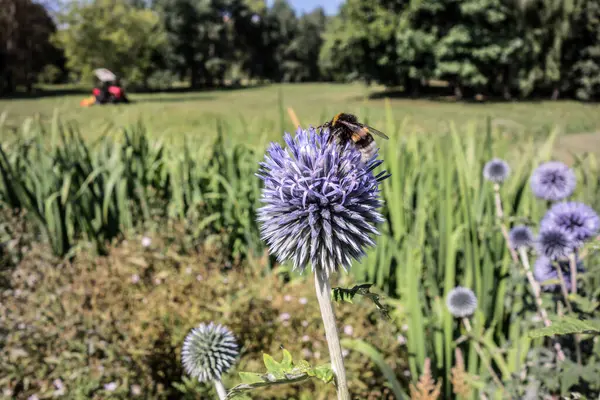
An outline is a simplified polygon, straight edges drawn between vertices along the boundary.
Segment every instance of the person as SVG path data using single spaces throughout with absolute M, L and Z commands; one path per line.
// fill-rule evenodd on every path
M 103 104 L 107 102 L 109 93 L 109 83 L 107 82 L 102 82 L 100 88 L 94 88 L 93 93 L 96 98 L 96 104 Z

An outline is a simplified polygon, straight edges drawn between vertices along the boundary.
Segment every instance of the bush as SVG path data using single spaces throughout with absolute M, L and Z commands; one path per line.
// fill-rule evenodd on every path
M 48 248 L 36 245 L 10 276 L 10 288 L 1 293 L 0 321 L 2 328 L 0 371 L 0 386 L 10 389 L 14 398 L 24 399 L 33 394 L 41 398 L 53 396 L 62 389 L 69 398 L 153 398 L 208 398 L 210 389 L 184 378 L 180 362 L 182 340 L 189 330 L 200 322 L 214 320 L 227 325 L 236 335 L 242 347 L 240 370 L 261 372 L 262 351 L 279 356 L 282 345 L 298 359 L 303 358 L 312 363 L 325 363 L 328 353 L 312 281 L 298 278 L 287 283 L 277 274 L 264 274 L 264 258 L 260 269 L 239 265 L 226 267 L 215 261 L 220 258 L 208 245 L 195 257 L 177 255 L 177 245 L 165 245 L 166 240 L 156 237 L 147 248 L 136 239 L 111 248 L 107 257 L 95 257 L 91 251 L 81 250 L 71 264 L 47 257 Z M 338 319 L 346 334 L 375 343 L 398 375 L 406 368 L 401 362 L 405 357 L 396 338 L 398 333 L 392 324 L 382 319 L 371 303 L 341 304 L 338 308 Z M 364 399 L 390 398 L 381 375 L 370 361 L 358 353 L 351 352 L 346 358 L 353 393 Z M 257 393 L 258 398 L 326 398 L 333 394 L 333 386 L 312 382 Z M 238 380 L 234 373 L 225 378 L 225 386 L 233 386 Z

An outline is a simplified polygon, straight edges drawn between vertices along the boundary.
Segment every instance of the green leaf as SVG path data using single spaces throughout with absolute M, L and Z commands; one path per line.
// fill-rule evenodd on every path
M 242 383 L 247 384 L 251 384 L 260 382 L 264 382 L 260 374 L 248 372 L 239 372 L 240 380 L 241 378 Z
M 333 371 L 330 364 L 326 364 L 319 366 L 307 372 L 309 376 L 313 376 L 318 379 L 319 379 L 325 383 L 329 383 L 329 382 L 333 381 L 334 376 Z
M 578 308 L 585 313 L 592 313 L 600 304 L 598 301 L 592 301 L 579 295 L 573 293 L 569 295 L 569 300 L 573 303 L 577 304 Z
M 263 356 L 264 363 L 266 368 L 268 372 L 278 375 L 282 374 L 283 370 L 282 365 L 274 360 L 273 357 L 268 354 L 264 353 Z
M 600 320 L 581 320 L 571 317 L 563 317 L 559 320 L 553 321 L 551 326 L 530 331 L 528 334 L 531 338 L 538 338 L 548 336 L 581 333 L 600 332 Z
M 346 288 L 336 287 L 332 289 L 331 295 L 334 301 L 352 303 L 355 296 L 360 295 L 369 299 L 373 302 L 380 313 L 387 319 L 391 319 L 389 315 L 388 307 L 380 302 L 380 296 L 374 293 L 370 292 L 370 288 L 374 284 L 368 283 L 356 285 L 350 289 Z
M 288 370 L 292 368 L 292 357 L 288 350 L 284 349 L 283 350 L 283 358 L 280 364 L 282 369 L 284 370 Z

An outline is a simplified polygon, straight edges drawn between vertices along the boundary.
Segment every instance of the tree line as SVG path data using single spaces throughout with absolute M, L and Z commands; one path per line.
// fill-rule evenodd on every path
M 113 70 L 131 86 L 154 87 L 170 86 L 174 81 L 185 81 L 195 88 L 223 86 L 245 80 L 276 82 L 333 81 L 339 82 L 361 81 L 403 88 L 408 94 L 419 95 L 427 91 L 432 81 L 446 81 L 458 98 L 482 94 L 510 99 L 544 95 L 550 98 L 572 97 L 584 100 L 598 100 L 600 96 L 600 0 L 346 0 L 337 16 L 329 17 L 319 8 L 308 14 L 297 15 L 286 0 L 275 0 L 269 7 L 264 0 L 101 0 L 71 1 L 50 15 L 48 8 L 33 0 L 0 0 L 0 92 L 11 92 L 20 87 L 30 88 L 38 82 L 89 81 L 95 68 L 104 67 Z

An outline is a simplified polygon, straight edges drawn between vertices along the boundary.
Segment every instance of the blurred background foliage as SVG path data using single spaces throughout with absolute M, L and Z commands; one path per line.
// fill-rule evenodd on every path
M 597 100 L 600 93 L 600 6 L 596 0 L 350 0 L 342 2 L 337 15 L 326 15 L 322 8 L 298 15 L 286 0 L 267 2 L 259 0 L 102 0 L 39 3 L 33 0 L 2 0 L 0 10 L 0 93 L 8 94 L 23 89 L 32 90 L 36 83 L 89 82 L 94 68 L 110 68 L 124 78 L 130 88 L 166 88 L 183 81 L 192 88 L 233 86 L 248 82 L 363 81 L 402 89 L 406 95 L 417 96 L 432 92 L 452 94 L 459 98 L 481 95 L 507 99 L 535 97 Z

